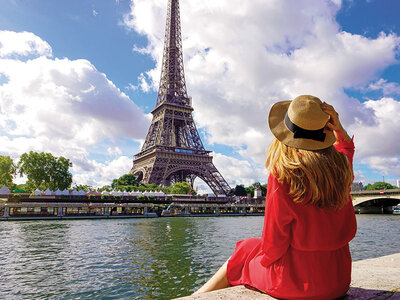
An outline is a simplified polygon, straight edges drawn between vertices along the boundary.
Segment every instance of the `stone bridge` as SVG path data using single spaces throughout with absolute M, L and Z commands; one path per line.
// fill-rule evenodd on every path
M 356 212 L 361 213 L 393 213 L 393 206 L 400 204 L 400 189 L 388 189 L 390 190 L 364 191 L 357 191 L 351 192 L 352 199 Z

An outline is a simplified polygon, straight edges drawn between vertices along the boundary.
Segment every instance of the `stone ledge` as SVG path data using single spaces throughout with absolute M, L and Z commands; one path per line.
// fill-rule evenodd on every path
M 353 299 L 380 299 L 400 300 L 400 253 L 361 261 L 353 262 L 352 278 L 351 287 L 344 299 L 348 300 Z M 178 298 L 184 300 L 200 300 L 204 299 L 215 300 L 226 300 L 231 299 L 236 300 L 243 299 L 253 299 L 257 300 L 268 299 L 276 299 L 272 297 L 249 289 L 247 289 L 243 286 L 237 286 L 203 294 Z

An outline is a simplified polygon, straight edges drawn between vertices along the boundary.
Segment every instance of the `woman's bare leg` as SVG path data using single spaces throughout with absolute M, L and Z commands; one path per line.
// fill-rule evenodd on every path
M 228 259 L 214 275 L 198 290 L 193 294 L 198 294 L 216 290 L 226 288 L 231 286 L 227 279 L 226 272 L 227 274 L 227 269 Z

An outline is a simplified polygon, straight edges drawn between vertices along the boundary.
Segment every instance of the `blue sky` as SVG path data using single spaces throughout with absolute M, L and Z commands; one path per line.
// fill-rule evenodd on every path
M 400 85 L 399 47 L 400 23 L 396 14 L 400 9 L 400 3 L 395 0 L 344 1 L 336 0 L 279 1 L 265 0 L 243 2 L 238 0 L 204 1 L 181 0 L 182 29 L 185 69 L 188 92 L 193 98 L 194 116 L 205 147 L 213 152 L 216 166 L 231 185 L 267 181 L 263 165 L 265 150 L 272 137 L 266 126 L 266 118 L 269 108 L 275 101 L 291 99 L 300 94 L 313 94 L 334 105 L 339 112 L 343 123 L 356 140 L 355 179 L 364 183 L 384 180 L 394 183 L 400 176 L 399 111 Z M 16 161 L 22 153 L 30 150 L 50 152 L 70 158 L 73 162 L 74 183 L 101 186 L 130 171 L 133 155 L 139 151 L 151 119 L 150 113 L 156 100 L 162 52 L 167 0 L 72 1 L 62 0 L 7 0 L 0 3 L 0 155 L 11 155 Z M 205 184 L 198 182 L 199 189 L 203 189 Z

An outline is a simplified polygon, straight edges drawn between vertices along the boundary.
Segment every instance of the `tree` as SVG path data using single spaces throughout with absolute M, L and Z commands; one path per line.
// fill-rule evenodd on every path
M 249 193 L 252 198 L 254 196 L 254 192 L 255 188 L 254 186 L 250 186 L 245 188 L 246 192 L 246 195 L 249 195 Z
M 41 153 L 31 151 L 28 153 L 24 153 L 20 158 L 18 165 L 18 171 L 21 176 L 26 175 L 28 179 L 26 186 L 32 190 L 36 188 L 54 190 L 58 189 L 63 190 L 69 188 L 72 183 L 72 175 L 69 171 L 69 168 L 72 167 L 72 163 L 68 159 L 61 156 L 59 157 L 55 157 L 50 153 L 41 152 Z
M 246 196 L 249 194 L 250 194 L 252 198 L 254 196 L 254 192 L 256 188 L 257 185 L 261 185 L 260 186 L 262 193 L 263 196 L 266 196 L 267 186 L 267 184 L 262 185 L 258 182 L 254 182 L 251 186 L 246 187 L 242 184 L 238 185 L 237 184 L 234 190 L 233 189 L 233 194 L 237 196 Z
M 154 184 L 151 184 L 143 185 L 145 189 L 145 190 L 149 191 L 153 191 L 158 190 L 161 188 L 158 185 L 153 183 Z
M 168 189 L 169 194 L 187 194 L 192 191 L 193 191 L 190 184 L 186 182 L 179 182 L 175 183 L 171 186 Z
M 97 192 L 101 192 L 105 191 L 110 192 L 112 190 L 110 185 L 105 185 L 105 186 L 98 188 L 97 187 Z
M 246 188 L 245 188 L 243 184 L 239 185 L 236 185 L 234 192 L 234 195 L 239 196 L 247 196 Z
M 117 179 L 114 179 L 111 185 L 111 188 L 115 190 L 131 190 L 133 186 L 134 187 L 138 187 L 139 186 L 139 182 L 136 181 L 136 176 L 132 174 L 126 174 Z M 126 187 L 130 186 L 129 187 L 129 188 Z
M 14 187 L 13 180 L 13 176 L 16 175 L 16 166 L 10 156 L 0 156 L 0 187 L 4 185 L 5 185 L 9 188 L 13 188 Z
M 265 197 L 267 193 L 267 184 L 263 184 L 262 186 L 261 184 L 262 195 Z
M 92 186 L 88 185 L 75 185 L 73 188 L 73 189 L 78 191 L 82 190 L 86 192 L 86 193 L 94 190 L 94 188 Z
M 388 183 L 384 182 L 375 182 L 373 185 L 369 184 L 364 188 L 367 190 L 380 190 L 391 189 L 395 189 L 396 187 Z

